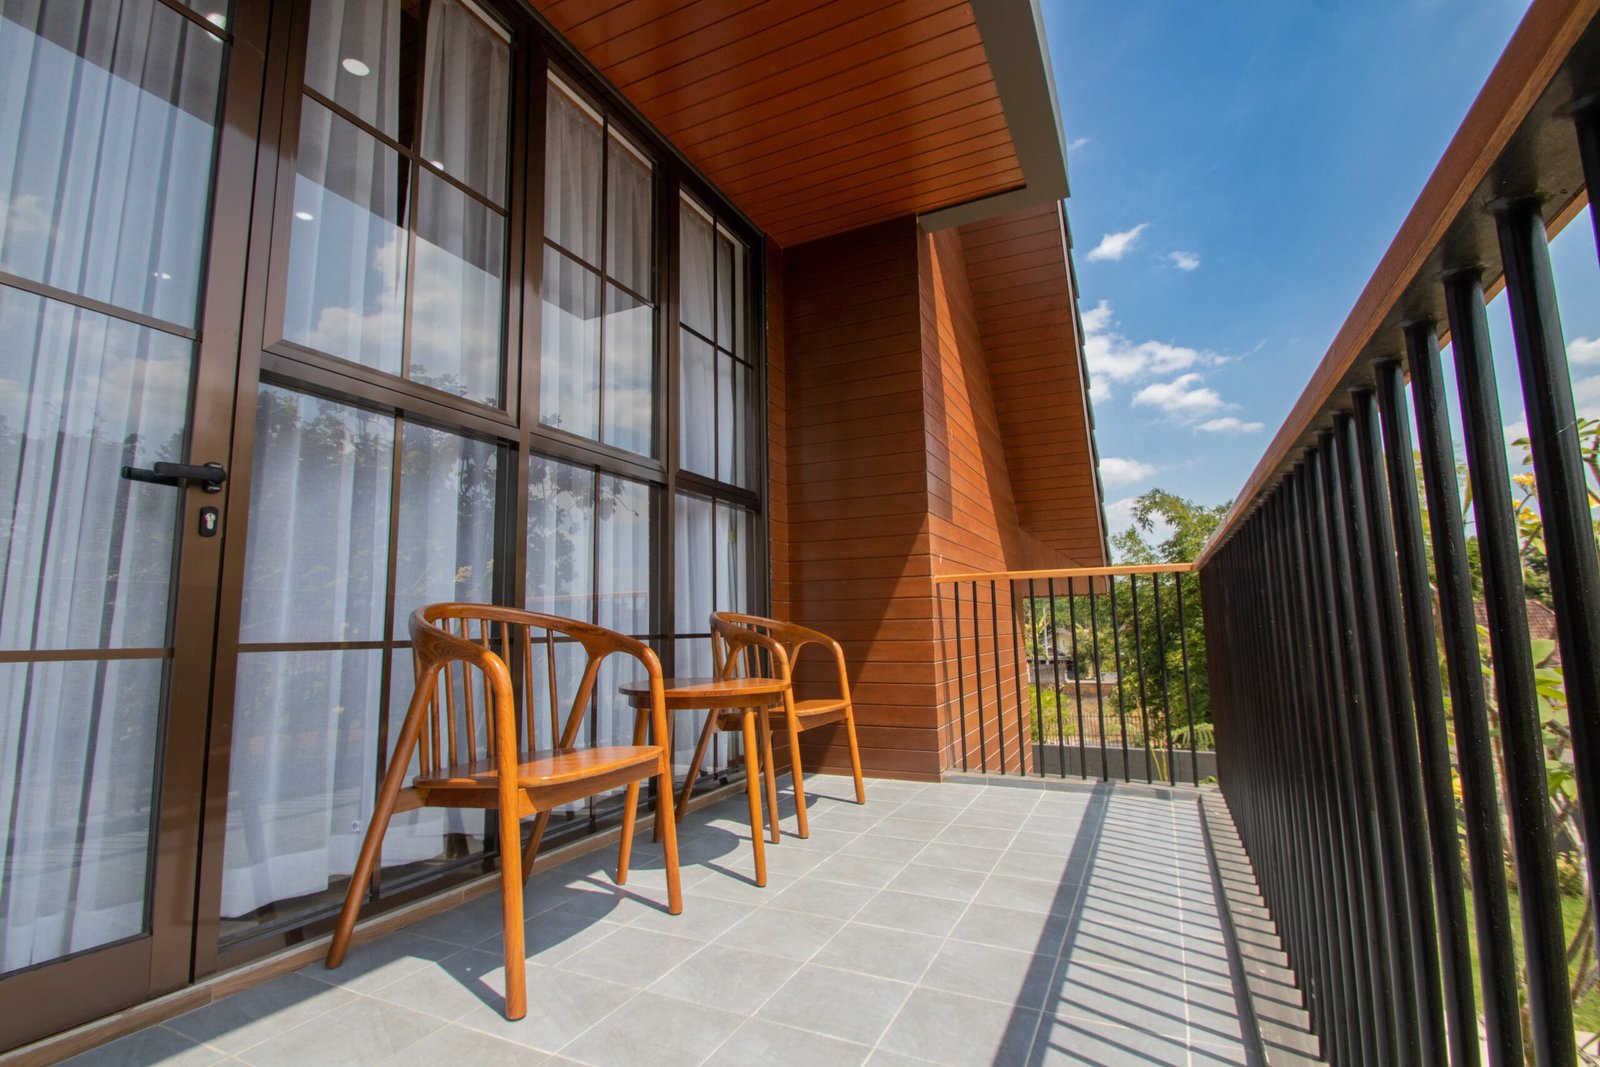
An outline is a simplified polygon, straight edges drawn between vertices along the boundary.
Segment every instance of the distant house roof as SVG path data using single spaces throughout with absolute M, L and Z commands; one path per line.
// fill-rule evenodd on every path
M 1526 611 L 1530 638 L 1534 640 L 1557 640 L 1556 619 L 1553 610 L 1540 601 L 1530 598 L 1526 602 Z M 1475 622 L 1479 627 L 1488 627 L 1487 605 L 1482 600 L 1474 603 Z M 1559 648 L 1553 654 L 1550 662 L 1557 667 L 1561 664 Z

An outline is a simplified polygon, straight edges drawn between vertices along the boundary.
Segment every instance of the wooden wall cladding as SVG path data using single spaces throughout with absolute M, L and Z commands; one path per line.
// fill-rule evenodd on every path
M 1078 567 L 1107 564 L 1084 383 L 1079 360 L 1078 316 L 1067 265 L 1060 214 L 1054 204 L 964 226 L 960 232 L 997 415 L 1001 428 L 1018 521 L 1022 528 Z
M 801 245 L 769 256 L 769 451 L 772 461 L 773 612 L 833 634 L 843 643 L 851 670 L 864 768 L 872 775 L 928 778 L 955 767 L 1024 769 L 1031 757 L 1025 714 L 1019 721 L 1019 630 L 1009 583 L 999 584 L 993 610 L 984 589 L 975 620 L 969 600 L 961 604 L 965 656 L 955 656 L 955 602 L 932 581 L 940 573 L 1068 566 L 1076 561 L 1025 525 L 1010 459 L 1011 447 L 979 291 L 1004 257 L 985 243 L 984 273 L 974 269 L 964 233 L 922 234 L 909 218 Z M 841 731 L 823 728 L 804 738 L 805 766 L 838 771 L 849 767 Z M 827 686 L 830 666 L 819 659 L 799 670 L 802 688 Z M 963 732 L 958 708 L 963 694 L 970 712 Z
M 796 0 L 786 3 L 730 4 L 722 0 L 533 0 L 534 6 L 730 198 L 781 245 L 789 246 L 1021 187 L 1025 183 L 970 5 L 964 0 Z

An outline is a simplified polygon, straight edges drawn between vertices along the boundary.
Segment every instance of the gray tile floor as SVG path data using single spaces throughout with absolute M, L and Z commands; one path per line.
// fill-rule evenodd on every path
M 1244 1062 L 1231 976 L 1193 793 L 1108 788 L 1042 789 L 1005 785 L 869 782 L 868 804 L 858 808 L 848 779 L 810 778 L 812 837 L 797 839 L 791 810 L 782 844 L 768 849 L 769 886 L 755 887 L 742 797 L 689 815 L 681 835 L 685 908 L 668 916 L 660 853 L 641 838 L 627 888 L 611 883 L 612 850 L 585 856 L 536 877 L 527 896 L 529 1016 L 514 1024 L 503 1020 L 498 894 L 490 895 L 356 949 L 341 969 L 329 972 L 318 963 L 91 1052 L 83 1064 L 563 1064 L 1214 1064 Z

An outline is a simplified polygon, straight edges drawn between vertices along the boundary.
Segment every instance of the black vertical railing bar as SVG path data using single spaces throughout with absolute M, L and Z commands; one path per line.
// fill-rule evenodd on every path
M 1357 466 L 1352 481 L 1358 495 L 1358 525 L 1363 526 L 1367 560 L 1363 571 L 1370 622 L 1366 628 L 1370 650 L 1382 664 L 1381 678 L 1374 679 L 1374 687 L 1388 686 L 1374 705 L 1379 722 L 1380 764 L 1391 779 L 1397 813 L 1398 846 L 1408 914 L 1414 992 L 1423 1062 L 1442 1062 L 1447 1050 L 1438 945 L 1433 906 L 1434 889 L 1422 771 L 1411 698 L 1411 684 L 1401 612 L 1397 552 L 1388 504 L 1376 396 L 1372 388 L 1362 387 L 1352 391 Z
M 1138 595 L 1139 582 L 1137 574 L 1129 575 L 1132 611 L 1134 663 L 1139 701 L 1139 718 L 1141 728 L 1147 784 L 1153 783 L 1152 752 L 1150 744 L 1149 713 L 1143 657 L 1143 648 Z M 1128 779 L 1127 765 L 1128 755 L 1124 726 L 1124 779 Z
M 1521 381 L 1561 659 L 1576 782 L 1585 841 L 1600 845 L 1600 568 L 1569 367 L 1558 309 L 1545 226 L 1538 201 L 1520 200 L 1496 205 L 1496 220 Z M 1585 851 L 1591 886 L 1600 886 L 1600 855 L 1593 846 Z
M 961 613 L 961 583 L 951 583 L 954 612 L 956 655 L 955 669 L 958 692 L 959 720 L 959 737 L 963 772 L 970 770 L 967 736 L 967 710 L 964 679 L 964 658 L 962 648 Z
M 1171 728 L 1172 705 L 1160 592 L 1160 572 L 1151 574 L 1153 598 L 1156 620 L 1156 644 L 1160 657 L 1162 721 L 1168 771 L 1169 784 L 1176 785 L 1176 775 Z M 1175 573 L 1174 578 L 1175 584 L 1182 576 Z
M 1193 693 L 1187 636 L 1187 623 L 1183 590 L 1184 579 L 1187 575 L 1181 572 L 1175 575 L 1175 584 L 1185 700 L 1185 719 L 1188 735 L 1192 784 L 1198 786 L 1200 782 L 1197 741 L 1194 717 Z
M 1417 997 L 1417 947 L 1411 934 L 1409 864 L 1400 830 L 1401 808 L 1389 724 L 1387 665 L 1375 623 L 1375 595 L 1363 501 L 1364 489 L 1353 418 L 1342 412 L 1334 416 L 1336 448 L 1330 470 L 1336 475 L 1342 521 L 1335 524 L 1335 547 L 1342 564 L 1339 585 L 1349 643 L 1350 663 L 1355 670 L 1350 691 L 1357 696 L 1350 711 L 1362 770 L 1369 785 L 1376 820 L 1375 868 L 1383 905 L 1384 933 L 1394 997 L 1394 1032 L 1399 1063 L 1419 1062 L 1422 1048 Z
M 1096 701 L 1103 782 L 1109 780 L 1108 756 L 1106 751 L 1105 740 L 1104 690 L 1101 675 L 1100 650 L 1098 640 L 1098 613 L 1094 578 L 1089 578 L 1089 603 L 1091 630 L 1091 650 L 1094 661 Z
M 1490 735 L 1460 492 L 1436 333 L 1432 323 L 1416 323 L 1406 327 L 1407 363 L 1412 379 L 1412 394 L 1432 545 L 1440 621 L 1451 702 L 1473 902 L 1488 1054 L 1491 1063 L 1511 1064 L 1523 1062 L 1521 1022 L 1493 748 Z
M 1385 925 L 1384 897 L 1375 867 L 1382 861 L 1376 831 L 1375 799 L 1351 722 L 1358 719 L 1357 696 L 1346 685 L 1356 672 L 1341 577 L 1348 583 L 1348 565 L 1335 547 L 1343 541 L 1339 522 L 1337 461 L 1331 433 L 1320 437 L 1313 468 L 1317 482 L 1315 522 L 1323 615 L 1325 619 L 1333 698 L 1329 705 L 1339 752 L 1338 759 L 1347 776 L 1350 828 L 1359 881 L 1351 888 L 1360 905 L 1364 955 L 1369 977 L 1364 997 L 1372 1006 L 1371 1047 L 1364 1051 L 1363 1062 L 1389 1064 L 1396 1058 L 1395 1031 L 1392 1017 L 1394 972 Z
M 1001 656 L 1000 652 L 997 601 L 997 582 L 991 578 L 989 585 L 991 608 L 991 642 L 995 689 L 996 729 L 997 752 L 1000 774 L 1006 774 L 1005 715 L 1003 704 L 1003 681 L 1001 675 Z M 981 653 L 979 659 L 981 671 Z
M 1256 731 L 1263 754 L 1264 792 L 1271 801 L 1263 806 L 1269 824 L 1264 842 L 1272 874 L 1269 892 L 1278 905 L 1274 912 L 1282 916 L 1289 966 L 1305 966 L 1305 940 L 1302 934 L 1302 898 L 1292 846 L 1296 836 L 1290 827 L 1295 807 L 1288 779 L 1288 757 L 1284 734 L 1288 719 L 1283 712 L 1284 675 L 1280 640 L 1282 627 L 1279 619 L 1269 522 L 1276 494 L 1269 495 L 1244 532 L 1251 572 L 1251 584 L 1259 600 L 1252 617 L 1260 639 L 1252 644 L 1256 651 L 1255 687 Z
M 1067 579 L 1067 595 L 1069 607 L 1069 637 L 1073 666 L 1074 693 L 1079 754 L 1080 778 L 1087 778 L 1087 764 L 1084 743 L 1081 682 L 1081 664 L 1079 654 L 1075 607 L 1074 580 L 1070 575 Z M 1058 659 L 1054 662 L 1056 693 L 1056 707 L 1058 730 L 1058 755 L 1060 759 L 1060 775 L 1063 779 L 1067 776 L 1063 724 L 1061 716 L 1061 691 Z M 1054 605 L 1053 577 L 1050 581 L 1052 601 Z
M 1539 1064 L 1572 1064 L 1576 1055 L 1565 960 L 1564 930 L 1555 870 L 1542 738 L 1540 732 L 1520 558 L 1497 387 L 1491 358 L 1483 292 L 1477 270 L 1448 274 L 1445 287 L 1473 503 L 1474 523 L 1479 541 L 1508 803 L 1507 809 L 1522 916 L 1524 954 L 1534 1053 Z
M 1034 717 L 1037 722 L 1040 735 L 1041 751 L 1044 738 L 1044 719 L 1042 699 L 1042 671 L 1037 597 L 1035 580 L 1031 576 L 1028 580 L 1028 616 L 1032 627 L 1033 639 L 1033 647 L 1029 655 L 1031 687 L 1033 691 L 1033 703 Z M 1042 777 L 1045 773 L 1042 757 L 1039 761 L 1039 772 Z M 1052 636 L 1052 660 L 1053 656 L 1053 634 Z
M 1435 629 L 1413 454 L 1413 439 L 1403 397 L 1404 373 L 1399 360 L 1387 360 L 1376 367 L 1383 454 L 1386 462 L 1394 556 L 1397 560 L 1414 715 L 1432 865 L 1438 949 L 1449 1062 L 1474 1067 L 1479 1063 L 1479 1045 L 1462 870 Z
M 973 632 L 972 641 L 974 661 L 974 684 L 980 764 L 980 771 L 988 772 L 987 744 L 983 687 L 981 624 L 978 600 L 978 581 L 971 581 L 971 604 L 973 620 Z
M 1312 979 L 1320 971 L 1327 944 L 1319 933 L 1322 911 L 1316 879 L 1310 806 L 1310 767 L 1304 751 L 1305 716 L 1299 711 L 1300 695 L 1295 668 L 1296 632 L 1291 621 L 1293 599 L 1288 588 L 1287 538 L 1284 530 L 1288 487 L 1281 485 L 1273 492 L 1261 519 L 1267 548 L 1264 558 L 1270 568 L 1276 690 L 1275 717 L 1281 737 L 1282 760 L 1279 773 L 1282 780 L 1288 817 L 1283 831 L 1294 874 L 1293 900 L 1295 905 L 1292 965 Z M 1318 1019 L 1322 1018 L 1321 983 L 1307 980 L 1307 1009 Z
M 1340 1026 L 1323 1031 L 1338 1062 L 1356 1062 L 1370 1042 L 1362 1036 L 1370 1027 L 1371 1006 L 1359 996 L 1366 967 L 1352 932 L 1354 925 L 1350 892 L 1352 864 L 1341 784 L 1347 781 L 1328 734 L 1329 707 L 1324 652 L 1328 647 L 1316 598 L 1319 587 L 1312 574 L 1310 522 L 1311 473 L 1303 459 L 1296 463 L 1290 482 L 1289 529 L 1301 628 L 1307 639 L 1300 642 L 1300 677 L 1309 677 L 1312 684 L 1304 689 L 1308 748 L 1319 800 L 1322 870 L 1330 912 L 1327 1004 Z
M 1018 609 L 1017 588 L 1015 578 L 1007 581 L 1010 601 L 1010 617 L 1012 624 L 1015 708 L 1017 725 L 1017 742 L 1019 754 L 1019 774 L 1027 776 L 1027 766 L 1032 740 L 1025 721 L 1025 702 L 1022 691 L 1023 675 L 1021 659 L 1024 643 L 1023 635 L 1019 630 L 1020 613 Z
M 1122 758 L 1122 781 L 1131 781 L 1127 733 L 1127 723 L 1120 642 L 1120 627 L 1117 615 L 1116 586 L 1116 575 L 1109 575 L 1107 594 L 1117 692 L 1117 710 Z M 1103 732 L 1101 742 L 1104 749 L 1105 740 Z

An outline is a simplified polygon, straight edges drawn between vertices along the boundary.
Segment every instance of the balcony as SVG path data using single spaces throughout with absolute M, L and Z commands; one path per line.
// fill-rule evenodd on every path
M 811 837 L 797 838 L 792 814 L 783 820 L 783 842 L 768 850 L 769 885 L 753 886 L 746 809 L 736 797 L 691 812 L 680 833 L 686 906 L 679 917 L 666 914 L 660 851 L 640 840 L 628 886 L 617 888 L 607 868 L 612 850 L 587 851 L 534 874 L 526 897 L 530 1014 L 515 1024 L 503 1020 L 498 898 L 493 875 L 466 891 L 466 902 L 363 939 L 340 970 L 324 969 L 321 941 L 287 951 L 254 971 L 278 975 L 230 996 L 239 979 L 181 995 L 218 998 L 86 1053 L 73 1063 L 240 1062 L 252 1064 L 496 1062 L 671 1063 L 1240 1063 L 1256 1040 L 1237 962 L 1202 823 L 1207 816 L 1224 852 L 1232 831 L 1214 790 L 965 779 L 930 784 L 872 780 L 865 807 L 855 805 L 850 779 L 817 774 L 809 782 Z M 1272 962 L 1270 937 L 1242 930 L 1264 967 Z M 1256 991 L 1282 998 L 1283 989 L 1256 978 Z M 1234 883 L 1234 908 L 1249 886 Z M 1236 862 L 1215 867 L 1232 880 Z

